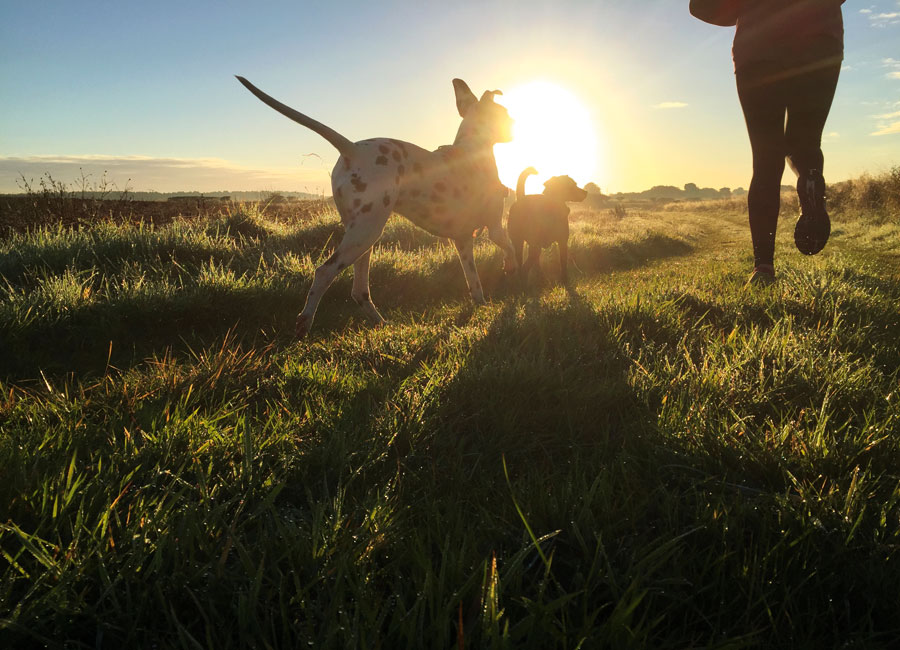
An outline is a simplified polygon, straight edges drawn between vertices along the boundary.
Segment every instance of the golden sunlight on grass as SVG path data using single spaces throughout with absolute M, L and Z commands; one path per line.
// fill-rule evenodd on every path
M 598 177 L 600 145 L 588 110 L 576 96 L 566 89 L 547 81 L 539 80 L 506 91 L 497 101 L 507 107 L 515 123 L 512 143 L 496 145 L 495 152 L 501 182 L 514 189 L 519 173 L 529 166 L 536 167 L 538 174 L 529 178 L 528 193 L 539 193 L 545 180 L 552 176 L 568 174 L 580 185 L 593 181 L 603 186 L 603 179 Z

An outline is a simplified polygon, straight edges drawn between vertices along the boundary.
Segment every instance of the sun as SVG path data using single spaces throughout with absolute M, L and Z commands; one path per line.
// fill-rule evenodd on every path
M 494 150 L 501 182 L 514 189 L 520 172 L 529 166 L 537 168 L 538 175 L 529 177 L 527 184 L 528 193 L 540 193 L 543 189 L 543 182 L 552 176 L 569 175 L 581 186 L 588 182 L 597 182 L 599 142 L 589 111 L 573 93 L 551 82 L 539 80 L 514 88 L 500 96 L 497 101 L 507 107 L 511 117 L 515 120 L 512 142 L 496 145 Z

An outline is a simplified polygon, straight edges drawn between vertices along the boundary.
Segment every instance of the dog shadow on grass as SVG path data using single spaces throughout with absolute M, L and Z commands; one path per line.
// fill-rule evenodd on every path
M 545 556 L 555 555 L 553 575 L 565 588 L 574 590 L 600 534 L 609 541 L 606 551 L 622 573 L 643 542 L 661 533 L 659 508 L 655 503 L 659 459 L 656 426 L 659 401 L 648 400 L 633 384 L 635 332 L 651 328 L 652 314 L 599 309 L 575 289 L 558 289 L 538 295 L 512 295 L 503 299 L 499 310 L 480 333 L 476 327 L 457 362 L 395 432 L 390 442 L 390 453 L 364 470 L 361 485 L 393 484 L 404 496 L 404 516 L 416 521 L 418 529 L 443 531 L 438 543 L 467 550 L 467 561 L 499 557 L 506 584 L 517 582 L 528 597 L 540 598 L 526 585 L 537 585 L 545 578 L 544 567 L 525 530 L 528 525 L 537 537 L 550 536 L 540 543 Z M 477 626 L 477 593 L 460 595 L 466 628 Z M 508 562 L 520 550 L 527 557 L 519 564 Z M 452 513 L 466 511 L 466 521 L 457 521 Z
M 632 425 L 646 416 L 626 378 L 631 367 L 597 309 L 573 290 L 567 293 L 557 292 L 552 300 L 531 296 L 508 297 L 485 331 L 465 350 L 464 361 L 441 385 L 426 414 L 433 426 L 423 428 L 424 440 L 397 441 L 399 449 L 413 450 L 404 461 L 419 465 L 437 464 L 442 468 L 439 480 L 452 490 L 470 481 L 475 473 L 487 472 L 502 484 L 502 457 L 518 471 L 524 462 L 532 471 L 545 475 L 587 449 L 618 447 Z
M 665 550 L 670 610 L 674 617 L 683 601 L 685 620 L 718 605 L 694 586 L 710 582 L 708 558 L 714 558 L 728 579 L 747 585 L 759 576 L 741 576 L 741 558 L 727 551 L 739 545 L 767 554 L 788 532 L 771 528 L 763 513 L 778 509 L 789 519 L 795 515 L 784 495 L 792 490 L 781 454 L 764 454 L 766 421 L 779 405 L 736 402 L 731 381 L 716 386 L 714 372 L 695 380 L 713 385 L 693 400 L 689 384 L 671 390 L 676 378 L 652 371 L 653 356 L 665 356 L 675 365 L 688 354 L 704 360 L 706 347 L 746 322 L 744 314 L 726 311 L 692 292 L 662 297 L 677 318 L 661 319 L 650 305 L 622 303 L 599 308 L 575 290 L 506 297 L 500 309 L 423 404 L 415 420 L 390 440 L 391 453 L 368 469 L 366 479 L 373 483 L 393 481 L 408 507 L 404 512 L 425 530 L 442 530 L 441 543 L 469 549 L 470 559 L 498 557 L 502 581 L 530 599 L 541 596 L 531 591 L 551 571 L 539 556 L 552 557 L 552 579 L 571 592 L 581 587 L 584 573 L 601 548 L 612 592 L 617 580 L 634 580 L 653 592 L 652 572 L 635 579 L 642 562 Z M 692 346 L 679 323 L 697 321 L 707 317 L 713 327 Z M 793 576 L 773 599 L 789 603 L 791 587 L 800 589 L 803 598 L 816 599 L 815 589 L 802 588 L 802 577 Z M 469 626 L 476 624 L 479 600 L 476 593 L 459 613 Z M 464 509 L 466 521 L 442 520 L 442 515 Z M 812 557 L 817 543 L 830 544 L 824 535 L 809 542 Z M 611 598 L 606 587 L 596 587 L 599 598 Z M 853 576 L 850 569 L 831 585 Z M 726 428 L 729 418 L 744 428 Z

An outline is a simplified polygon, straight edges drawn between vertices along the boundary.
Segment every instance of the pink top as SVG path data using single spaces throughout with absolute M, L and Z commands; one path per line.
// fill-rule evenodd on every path
M 740 4 L 733 47 L 733 55 L 736 71 L 759 65 L 784 69 L 803 67 L 822 62 L 839 62 L 843 57 L 843 24 L 841 6 L 844 0 L 743 0 Z

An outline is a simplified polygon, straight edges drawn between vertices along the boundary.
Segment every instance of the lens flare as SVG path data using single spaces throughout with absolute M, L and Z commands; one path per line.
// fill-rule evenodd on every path
M 590 112 L 573 93 L 551 82 L 540 80 L 506 91 L 497 101 L 507 107 L 515 122 L 512 143 L 495 145 L 495 153 L 501 182 L 514 189 L 520 171 L 530 166 L 536 167 L 538 174 L 529 178 L 527 185 L 528 193 L 539 193 L 543 188 L 543 182 L 552 176 L 569 175 L 581 186 L 588 182 L 600 183 L 598 164 L 600 146 Z

